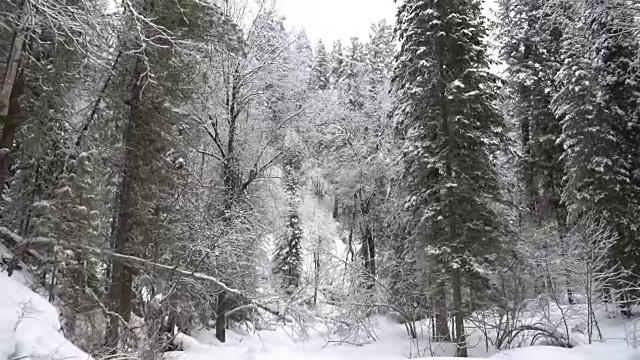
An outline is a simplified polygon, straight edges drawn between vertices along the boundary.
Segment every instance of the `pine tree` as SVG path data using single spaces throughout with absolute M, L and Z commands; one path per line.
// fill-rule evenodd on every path
M 475 299 L 482 298 L 489 288 L 484 273 L 500 251 L 504 230 L 502 216 L 496 209 L 495 204 L 500 201 L 501 188 L 492 158 L 504 142 L 504 122 L 496 106 L 498 78 L 489 72 L 490 60 L 484 39 L 487 35 L 486 20 L 482 17 L 481 1 L 475 0 L 410 0 L 401 5 L 398 13 L 397 32 L 402 46 L 398 54 L 394 83 L 400 99 L 399 114 L 407 139 L 405 158 L 407 168 L 406 179 L 410 192 L 408 207 L 412 210 L 416 220 L 414 235 L 416 241 L 420 241 L 451 282 L 457 355 L 466 356 L 466 343 L 464 329 L 464 317 L 472 310 L 473 298 L 463 299 L 464 289 L 470 289 Z
M 299 84 L 309 84 L 313 82 L 314 56 L 312 47 L 306 34 L 306 32 L 302 31 L 294 37 L 294 48 L 292 54 L 292 66 L 297 76 L 296 81 L 296 86 Z M 299 89 L 298 93 L 306 93 L 308 89 Z M 304 99 L 299 99 L 299 104 L 303 103 Z
M 564 166 L 561 160 L 563 149 L 558 140 L 561 134 L 560 124 L 551 107 L 551 101 L 556 92 L 555 77 L 561 66 L 561 39 L 565 25 L 558 16 L 562 9 L 546 0 L 504 0 L 501 4 L 500 25 L 500 34 L 502 45 L 501 56 L 507 65 L 509 94 L 513 99 L 515 121 L 520 125 L 520 144 L 523 154 L 520 166 L 520 175 L 524 190 L 524 201 L 532 218 L 539 221 L 550 218 L 556 221 L 561 230 L 565 227 L 566 217 L 566 208 L 561 202 L 561 195 L 563 188 Z M 549 209 L 552 213 L 546 214 L 545 209 Z
M 7 0 L 0 4 L 0 10 L 3 14 L 3 28 L 0 32 L 0 54 L 4 60 L 2 71 L 2 83 L 0 87 L 0 121 L 3 125 L 0 133 L 0 195 L 4 193 L 5 182 L 10 178 L 12 161 L 11 154 L 19 130 L 24 124 L 25 99 L 29 99 L 32 94 L 28 87 L 38 88 L 37 77 L 31 76 L 35 73 L 51 70 L 52 63 L 61 59 L 52 57 L 53 53 L 67 53 L 69 62 L 66 66 L 74 64 L 80 51 L 86 50 L 89 43 L 86 39 L 78 41 L 81 32 L 90 33 L 96 23 L 89 10 L 94 5 L 76 1 L 63 2 L 48 0 L 32 4 L 24 1 Z M 63 88 L 71 84 L 62 81 Z M 36 97 L 41 95 L 36 93 Z
M 315 60 L 313 68 L 313 76 L 312 81 L 314 87 L 320 90 L 325 90 L 329 88 L 330 84 L 330 80 L 331 72 L 329 60 L 324 44 L 320 39 L 316 47 Z
M 286 231 L 281 238 L 276 250 L 274 258 L 274 272 L 282 277 L 282 285 L 285 292 L 290 295 L 298 288 L 302 269 L 302 249 L 303 233 L 300 213 L 301 199 L 300 194 L 302 178 L 302 169 L 304 158 L 303 153 L 303 148 L 295 136 L 289 135 L 285 141 L 287 143 L 283 157 L 283 184 L 287 197 L 288 214 L 286 224 Z
M 347 50 L 347 54 L 345 58 L 345 69 L 343 85 L 343 90 L 346 95 L 351 110 L 361 110 L 364 105 L 365 84 L 364 83 L 364 74 L 366 70 L 366 50 L 364 45 L 356 36 L 351 39 L 351 44 Z
M 332 88 L 337 88 L 342 82 L 344 78 L 345 72 L 345 63 L 344 52 L 341 40 L 336 40 L 333 45 L 333 48 L 331 54 L 331 80 Z
M 562 142 L 565 148 L 567 179 L 563 200 L 568 206 L 570 218 L 574 220 L 587 213 L 597 213 L 620 237 L 613 249 L 613 260 L 626 269 L 636 273 L 639 243 L 638 220 L 640 201 L 639 157 L 640 125 L 638 118 L 638 96 L 640 92 L 640 85 L 634 77 L 638 70 L 633 59 L 638 51 L 638 42 L 626 29 L 626 24 L 633 21 L 625 10 L 624 1 L 587 1 L 585 5 L 584 17 L 579 19 L 575 28 L 565 36 L 563 66 L 557 78 L 561 89 L 553 103 L 556 112 L 562 119 Z
M 193 65 L 184 53 L 177 51 L 179 39 L 200 40 L 220 29 L 220 9 L 195 0 L 159 1 L 138 0 L 126 12 L 130 23 L 122 31 L 134 36 L 123 52 L 127 55 L 118 69 L 118 78 L 110 92 L 114 123 L 123 118 L 122 134 L 123 148 L 119 165 L 119 175 L 113 233 L 113 250 L 118 253 L 145 258 L 151 258 L 150 254 L 160 255 L 164 249 L 156 239 L 167 238 L 165 195 L 171 194 L 175 187 L 172 163 L 166 159 L 175 140 L 173 126 L 178 123 L 181 115 L 176 109 L 191 98 L 193 89 L 182 85 L 192 81 Z M 138 270 L 130 264 L 116 259 L 112 264 L 109 294 L 110 314 L 106 340 L 107 346 L 113 353 L 131 340 L 128 333 L 120 332 L 122 320 L 129 321 L 134 307 L 134 297 L 133 284 Z M 138 23 L 153 17 L 154 23 L 142 26 Z
M 368 67 L 367 75 L 369 78 L 369 91 L 373 94 L 383 90 L 385 85 L 388 84 L 393 71 L 393 57 L 395 53 L 395 44 L 393 31 L 393 27 L 387 24 L 385 20 L 382 20 L 377 23 L 371 25 L 371 32 L 369 42 L 367 45 L 367 63 Z
M 96 152 L 83 152 L 74 159 L 69 160 L 63 172 L 59 177 L 52 199 L 48 201 L 49 206 L 45 209 L 49 212 L 41 222 L 46 222 L 49 228 L 48 235 L 58 239 L 65 239 L 75 245 L 95 246 L 98 242 L 100 222 L 100 215 L 96 208 L 95 195 L 96 185 L 93 178 L 94 164 L 96 157 Z M 92 303 L 86 291 L 101 295 L 102 289 L 95 280 L 97 271 L 98 263 L 80 251 L 71 252 L 62 250 L 58 252 L 54 249 L 56 261 L 52 270 L 49 286 L 49 301 L 53 302 L 53 294 L 60 294 L 67 307 L 67 316 L 66 329 L 70 334 L 79 335 L 76 331 L 76 316 L 83 305 Z

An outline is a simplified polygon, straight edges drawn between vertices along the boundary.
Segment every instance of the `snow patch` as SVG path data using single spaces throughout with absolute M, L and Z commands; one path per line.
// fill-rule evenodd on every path
M 0 273 L 0 318 L 0 359 L 20 359 L 33 358 L 57 360 L 91 360 L 91 357 L 66 340 L 60 332 L 61 327 L 56 309 L 46 300 L 22 284 L 9 277 L 6 273 Z

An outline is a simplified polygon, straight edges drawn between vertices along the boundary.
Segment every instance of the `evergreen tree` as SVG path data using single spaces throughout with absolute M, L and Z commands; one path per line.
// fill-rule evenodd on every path
M 331 72 L 328 54 L 326 51 L 324 44 L 320 39 L 316 47 L 315 60 L 313 68 L 313 76 L 312 81 L 314 87 L 320 90 L 325 90 L 329 88 L 330 84 L 330 80 Z
M 393 71 L 393 57 L 395 53 L 395 44 L 393 30 L 392 26 L 387 24 L 385 20 L 382 20 L 377 23 L 372 24 L 369 42 L 367 45 L 367 63 L 368 67 L 367 75 L 369 78 L 369 88 L 371 93 L 374 94 L 379 91 L 383 91 L 384 86 L 388 83 Z
M 296 80 L 296 86 L 299 84 L 309 84 L 313 82 L 314 57 L 313 50 L 305 31 L 302 31 L 294 38 L 295 42 L 292 57 L 292 66 L 298 76 Z M 307 92 L 307 89 L 299 89 L 299 92 Z M 302 103 L 303 99 L 299 99 L 300 103 Z
M 331 80 L 332 88 L 337 88 L 343 80 L 345 73 L 345 63 L 344 52 L 341 40 L 336 40 L 333 45 L 333 48 L 331 54 Z
M 285 292 L 290 295 L 296 290 L 299 284 L 302 269 L 302 249 L 303 233 L 300 213 L 301 199 L 300 195 L 302 174 L 302 169 L 304 157 L 302 152 L 303 148 L 295 136 L 289 135 L 283 157 L 283 179 L 285 191 L 287 195 L 287 202 L 288 210 L 285 233 L 281 238 L 276 250 L 274 258 L 274 272 L 282 277 L 282 285 Z
M 466 356 L 466 343 L 464 329 L 464 318 L 473 308 L 473 303 L 487 294 L 489 286 L 486 280 L 486 271 L 499 252 L 504 234 L 502 215 L 497 210 L 495 204 L 501 201 L 501 188 L 492 159 L 504 141 L 504 122 L 496 106 L 498 78 L 489 72 L 490 61 L 486 43 L 487 27 L 479 0 L 409 0 L 399 7 L 397 22 L 397 33 L 402 46 L 398 54 L 394 81 L 400 101 L 399 113 L 407 140 L 405 156 L 406 166 L 406 180 L 410 190 L 408 205 L 416 218 L 414 238 L 422 243 L 430 256 L 451 281 L 457 355 Z M 473 298 L 463 299 L 464 289 L 471 290 Z
M 523 153 L 520 165 L 520 175 L 524 191 L 524 201 L 532 218 L 536 220 L 554 219 L 562 230 L 566 221 L 566 210 L 561 201 L 563 186 L 564 168 L 561 158 L 563 151 L 562 145 L 557 141 L 561 134 L 560 124 L 551 107 L 551 101 L 556 92 L 555 77 L 561 65 L 561 39 L 565 25 L 558 15 L 560 8 L 546 0 L 503 0 L 501 4 L 500 22 L 501 56 L 507 65 L 508 91 L 513 100 L 513 113 L 520 130 L 520 145 Z
M 633 59 L 638 52 L 638 42 L 626 29 L 626 24 L 633 22 L 622 1 L 586 1 L 584 14 L 573 30 L 565 36 L 563 66 L 557 78 L 560 86 L 560 91 L 553 103 L 556 112 L 562 119 L 562 142 L 564 146 L 567 172 L 567 183 L 562 200 L 568 205 L 571 219 L 575 219 L 584 214 L 592 212 L 599 215 L 620 237 L 613 249 L 613 260 L 634 273 L 638 274 L 639 237 L 638 226 L 640 199 L 639 159 L 640 125 L 638 119 L 638 97 L 640 93 L 640 85 L 633 75 L 639 71 Z
M 343 85 L 343 90 L 346 95 L 351 110 L 361 110 L 364 105 L 364 97 L 365 91 L 364 76 L 366 69 L 366 51 L 365 46 L 356 36 L 351 39 L 351 44 L 347 50 L 347 54 L 345 58 L 345 69 Z
M 220 25 L 220 10 L 196 0 L 164 1 L 139 0 L 126 10 L 130 27 L 121 30 L 132 37 L 128 48 L 123 49 L 127 55 L 118 71 L 118 78 L 110 92 L 114 123 L 123 118 L 122 134 L 123 150 L 119 165 L 119 174 L 113 235 L 113 250 L 118 253 L 145 258 L 159 257 L 165 249 L 157 239 L 170 237 L 167 221 L 170 211 L 165 208 L 166 195 L 171 194 L 176 186 L 172 163 L 166 159 L 175 140 L 174 125 L 178 123 L 181 115 L 176 109 L 191 98 L 193 89 L 181 85 L 192 82 L 193 66 L 183 52 L 176 51 L 180 39 L 201 39 L 209 35 L 214 35 Z M 109 294 L 110 315 L 106 343 L 111 352 L 117 351 L 132 340 L 128 333 L 119 330 L 125 328 L 121 321 L 129 321 L 134 308 L 135 296 L 133 287 L 137 271 L 131 264 L 116 259 L 112 264 Z M 153 24 L 139 25 L 150 18 L 155 19 Z

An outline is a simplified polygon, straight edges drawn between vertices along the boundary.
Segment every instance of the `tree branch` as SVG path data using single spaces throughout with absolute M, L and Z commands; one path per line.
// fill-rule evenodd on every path
M 166 270 L 188 277 L 212 283 L 221 290 L 245 300 L 259 308 L 267 312 L 280 318 L 285 317 L 279 311 L 257 301 L 241 290 L 232 288 L 216 278 L 202 273 L 184 269 L 178 267 L 159 263 L 133 256 L 119 253 L 81 244 L 72 244 L 65 241 L 44 237 L 38 237 L 25 239 L 4 227 L 0 227 L 0 238 L 6 241 L 14 243 L 17 245 L 57 245 L 71 250 L 76 249 L 98 256 L 118 260 L 131 265 L 143 266 Z

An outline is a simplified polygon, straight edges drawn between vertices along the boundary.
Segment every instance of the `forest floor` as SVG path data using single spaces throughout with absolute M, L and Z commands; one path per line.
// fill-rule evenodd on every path
M 443 359 L 453 354 L 454 348 L 451 344 L 430 343 L 426 334 L 419 335 L 417 340 L 411 339 L 407 334 L 403 325 L 394 323 L 383 318 L 373 319 L 373 324 L 378 340 L 367 344 L 353 345 L 327 341 L 327 336 L 322 331 L 318 331 L 305 341 L 293 340 L 291 328 L 282 327 L 254 332 L 229 331 L 226 344 L 220 344 L 211 331 L 202 331 L 191 337 L 185 337 L 182 342 L 185 351 L 169 353 L 178 360 L 208 360 L 213 359 L 238 360 L 319 360 L 323 359 L 340 360 L 395 360 L 436 357 Z M 619 319 L 603 319 L 601 326 L 606 341 L 588 345 L 580 345 L 570 349 L 546 346 L 535 346 L 505 351 L 501 353 L 485 346 L 484 338 L 475 332 L 469 339 L 469 357 L 496 360 L 640 360 L 640 351 L 630 347 L 624 337 L 626 326 L 630 321 Z
M 202 329 L 194 333 L 193 337 L 179 335 L 178 339 L 184 350 L 165 354 L 169 360 L 209 360 L 213 359 L 240 360 L 396 360 L 442 356 L 452 356 L 454 348 L 451 344 L 433 343 L 429 341 L 427 322 L 418 325 L 418 339 L 413 339 L 407 335 L 404 325 L 395 323 L 383 317 L 373 317 L 368 322 L 367 331 L 378 340 L 355 345 L 331 340 L 327 326 L 319 321 L 305 327 L 308 336 L 304 340 L 297 337 L 300 331 L 294 331 L 289 325 L 274 326 L 267 330 L 254 331 L 238 329 L 228 331 L 226 343 L 222 344 L 217 341 L 212 331 Z M 29 289 L 25 284 L 29 279 L 19 271 L 9 278 L 3 271 L 0 275 L 0 360 L 33 358 L 42 359 L 86 360 L 91 358 L 64 338 L 61 333 L 58 312 L 46 299 Z M 590 345 L 582 345 L 585 341 L 583 333 L 576 324 L 571 324 L 573 341 L 577 346 L 571 349 L 543 346 L 526 347 L 499 353 L 487 345 L 483 332 L 470 330 L 469 339 L 469 357 L 497 360 L 640 360 L 640 351 L 634 348 L 634 342 L 628 340 L 630 333 L 636 333 L 637 321 L 607 316 L 605 312 L 600 312 L 599 323 L 605 341 Z

